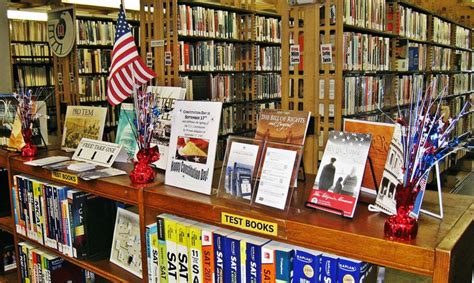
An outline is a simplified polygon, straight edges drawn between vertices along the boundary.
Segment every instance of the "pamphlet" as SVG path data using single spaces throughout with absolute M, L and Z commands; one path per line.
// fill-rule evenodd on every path
M 172 127 L 171 132 L 165 180 L 166 184 L 209 195 L 211 192 L 218 135 L 222 106 L 222 102 L 186 101 L 176 101 L 172 119 L 173 129 Z
M 120 107 L 120 111 L 119 122 L 117 129 L 117 131 L 115 143 L 121 144 L 127 153 L 129 157 L 129 159 L 133 159 L 138 149 L 137 140 L 136 142 L 135 134 L 136 130 L 134 122 L 136 119 L 136 113 L 133 104 L 129 103 L 122 103 Z
M 91 171 L 83 172 L 77 175 L 82 179 L 87 180 L 89 180 L 103 178 L 127 174 L 127 172 L 119 169 L 113 168 L 102 168 L 104 169 L 100 169 Z
M 366 162 L 371 142 L 371 134 L 361 134 L 333 131 L 329 135 L 329 136 L 312 191 L 309 196 L 307 206 L 339 214 L 346 217 L 353 217 L 359 193 Z
M 152 146 L 157 145 L 160 153 L 160 159 L 152 164 L 160 169 L 166 169 L 167 161 L 171 130 L 171 126 L 172 110 L 174 109 L 175 101 L 184 99 L 186 94 L 186 88 L 174 87 L 150 86 L 146 89 L 153 94 L 157 109 L 159 109 L 160 113 L 156 119 L 151 144 Z
M 383 173 L 395 127 L 394 124 L 374 122 L 361 120 L 345 119 L 344 122 L 344 132 L 371 134 L 372 138 L 367 161 L 365 167 L 364 175 L 362 180 L 361 189 L 360 200 L 367 203 L 373 203 L 377 194 L 377 189 L 382 180 Z
M 283 210 L 287 201 L 288 194 L 290 186 L 290 182 L 292 177 L 293 165 L 295 161 L 297 152 L 296 151 L 276 148 L 268 147 L 265 154 L 261 171 L 260 180 L 257 191 L 255 202 L 263 205 L 272 207 Z
M 83 137 L 95 140 L 102 140 L 107 112 L 107 108 L 103 107 L 81 106 L 68 106 L 67 108 L 62 139 L 61 148 L 67 151 L 74 151 Z
M 42 158 L 25 162 L 24 163 L 25 165 L 34 166 L 44 166 L 54 164 L 56 163 L 65 161 L 70 160 L 70 157 L 66 156 L 52 156 L 50 157 Z
M 250 200 L 252 195 L 252 183 L 254 172 L 257 165 L 257 159 L 260 147 L 259 145 L 237 142 L 232 142 L 230 146 L 226 169 L 225 182 L 224 186 L 226 193 L 238 197 Z

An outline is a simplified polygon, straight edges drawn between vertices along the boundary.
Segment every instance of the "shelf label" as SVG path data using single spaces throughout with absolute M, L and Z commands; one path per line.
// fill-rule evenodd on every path
M 52 178 L 58 180 L 74 184 L 78 184 L 78 176 L 74 174 L 58 171 L 52 171 Z
M 248 217 L 222 212 L 221 215 L 221 224 L 227 225 L 245 230 L 252 231 L 258 233 L 275 236 L 277 236 L 278 232 L 278 224 Z

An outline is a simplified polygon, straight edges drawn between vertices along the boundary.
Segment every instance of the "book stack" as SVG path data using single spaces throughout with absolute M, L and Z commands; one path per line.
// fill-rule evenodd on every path
M 115 31 L 115 23 L 111 21 L 92 20 L 78 19 L 76 21 L 76 38 L 78 44 L 89 45 L 113 45 L 114 41 Z
M 77 53 L 79 66 L 78 67 L 79 74 L 96 73 L 108 73 L 111 61 L 111 50 L 103 49 L 78 49 Z
M 11 35 L 10 40 L 15 41 L 38 41 L 47 42 L 47 27 L 46 22 L 36 21 L 12 20 L 10 22 L 10 30 L 15 32 L 11 32 L 10 35 Z
M 262 46 L 256 45 L 255 48 L 256 60 L 255 58 L 256 64 L 255 69 L 258 71 L 281 71 L 281 47 L 273 46 Z
M 433 17 L 433 41 L 437 43 L 449 45 L 451 44 L 451 23 L 444 21 L 437 17 Z
M 427 33 L 428 15 L 414 10 L 412 8 L 398 5 L 398 11 L 394 11 L 393 6 L 390 6 L 387 13 L 387 18 L 392 20 L 395 16 L 395 27 L 391 22 L 387 26 L 387 30 L 399 35 L 412 39 L 427 41 Z
M 115 213 L 114 214 L 115 204 L 110 201 L 91 194 L 61 186 L 51 184 L 23 175 L 17 175 L 13 176 L 14 184 L 15 220 L 16 232 L 40 244 L 56 250 L 68 256 L 81 259 L 101 258 L 108 255 L 111 245 Z
M 450 70 L 451 66 L 452 50 L 451 48 L 446 48 L 437 46 L 433 46 L 433 53 L 432 58 L 431 69 L 435 71 L 443 71 Z
M 193 43 L 183 42 L 179 42 L 180 50 L 180 60 L 179 71 L 235 71 L 236 61 L 235 45 L 232 43 L 216 43 L 212 40 L 208 41 L 201 41 Z
M 350 0 L 343 0 L 343 6 L 344 24 L 357 26 L 360 27 L 377 30 L 385 30 L 386 24 L 386 1 L 382 0 L 362 0 L 358 1 Z
M 343 110 L 343 115 L 352 115 L 361 112 L 371 111 L 384 106 L 384 96 L 386 88 L 391 85 L 387 83 L 389 80 L 387 76 L 352 76 L 344 78 L 344 87 Z
M 343 66 L 344 70 L 357 71 L 382 71 L 390 69 L 390 60 L 389 51 L 390 45 L 389 38 L 366 34 L 351 32 L 344 32 L 343 43 L 343 52 L 344 56 L 343 61 Z
M 202 7 L 193 7 L 186 5 L 178 5 L 178 34 L 184 36 L 196 36 L 229 39 L 239 39 L 239 32 L 237 26 L 239 19 L 235 12 L 214 9 Z
M 343 278 L 354 278 L 355 282 L 365 282 L 370 277 L 375 275 L 377 268 L 371 264 L 353 259 L 345 258 L 279 242 L 197 222 L 168 214 L 159 214 L 156 222 L 147 226 L 146 231 L 147 261 L 149 282 L 214 282 L 218 283 L 267 282 L 343 282 Z
M 91 282 L 95 282 L 96 278 L 95 274 L 89 271 L 82 269 L 47 251 L 27 242 L 22 242 L 18 244 L 18 257 L 20 273 L 22 282 L 43 282 L 47 283 L 51 282 L 83 282 L 87 283 Z
M 416 97 L 424 92 L 424 75 L 402 75 L 397 79 L 399 80 L 398 85 L 398 91 L 397 95 L 398 105 L 402 105 L 410 103 L 412 97 Z
M 265 42 L 270 42 L 281 43 L 281 19 L 262 17 L 264 16 L 255 16 L 255 29 L 256 41 Z
M 460 94 L 465 93 L 469 91 L 470 74 L 463 73 L 465 74 L 454 74 L 453 77 L 454 82 L 453 87 L 453 94 Z
M 457 47 L 466 48 L 470 48 L 470 30 L 460 26 L 456 26 L 455 41 L 455 46 Z
M 80 76 L 82 77 L 78 77 L 78 93 L 80 96 L 80 102 L 87 102 L 106 101 L 106 94 L 107 78 L 104 76 L 90 76 L 84 77 Z

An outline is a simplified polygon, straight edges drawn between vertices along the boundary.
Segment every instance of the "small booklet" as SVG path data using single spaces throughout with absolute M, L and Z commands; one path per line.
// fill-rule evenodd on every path
M 119 169 L 113 168 L 105 168 L 101 169 L 83 172 L 77 175 L 82 179 L 85 180 L 90 180 L 115 176 L 128 174 L 126 173 L 128 172 Z
M 366 162 L 371 142 L 371 134 L 362 134 L 332 131 L 329 136 L 323 156 L 316 178 L 314 185 L 307 202 L 308 207 L 319 209 L 342 215 L 346 217 L 353 217 L 360 190 Z
M 40 167 L 57 163 L 65 161 L 70 160 L 70 157 L 64 156 L 52 156 L 50 157 L 42 158 L 24 162 L 25 165 L 34 166 Z

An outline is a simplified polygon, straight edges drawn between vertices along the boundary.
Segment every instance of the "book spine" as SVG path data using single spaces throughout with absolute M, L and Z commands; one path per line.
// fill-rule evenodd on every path
M 42 184 L 36 181 L 33 181 L 32 186 L 33 184 L 33 194 L 34 216 L 34 224 L 33 222 L 35 232 L 34 239 L 39 242 L 39 243 L 44 244 L 43 233 L 43 219 L 41 203 L 42 203 L 41 199 L 42 195 Z
M 165 219 L 159 216 L 157 217 L 158 239 L 159 262 L 159 264 L 160 268 L 159 273 L 160 282 L 167 283 L 168 283 L 168 273 L 167 258 L 166 235 Z
M 240 240 L 235 239 L 231 238 L 226 238 L 225 242 L 224 265 L 224 282 L 241 283 L 241 269 L 240 271 L 241 266 L 240 245 Z
M 177 238 L 178 264 L 178 268 L 179 272 L 178 277 L 178 282 L 183 283 L 188 282 L 190 277 L 189 266 L 189 237 L 187 224 L 183 222 L 179 222 L 176 224 Z
M 272 248 L 266 248 L 265 245 L 262 249 L 261 255 L 262 265 L 261 263 L 262 269 L 262 282 L 268 283 L 277 281 L 276 280 L 276 250 Z
M 177 240 L 178 242 L 177 235 L 177 225 L 176 221 L 168 218 L 166 218 L 165 221 L 166 245 L 166 254 L 168 266 L 167 274 L 168 274 L 168 283 L 174 283 L 178 282 L 178 253 Z
M 294 282 L 312 282 L 316 283 L 319 282 L 319 275 L 320 271 L 319 268 L 319 264 L 320 256 L 312 254 L 308 252 L 301 251 L 297 250 L 299 251 L 295 251 L 294 263 L 293 267 L 294 277 Z M 313 272 L 307 272 L 307 270 L 311 270 L 311 268 Z
M 152 260 L 151 249 L 150 228 L 150 227 L 147 226 L 145 229 L 146 250 L 147 256 L 147 262 L 148 278 L 148 282 L 150 283 L 154 282 L 154 278 L 152 273 L 151 264 Z
M 247 242 L 247 251 L 246 249 L 247 257 L 247 265 L 246 270 L 247 282 L 256 283 L 261 282 L 261 273 L 262 269 L 261 264 L 261 246 L 250 242 Z
M 276 270 L 276 282 L 279 283 L 287 283 L 292 282 L 293 278 L 292 277 L 293 263 L 292 265 L 294 258 L 294 252 L 292 251 L 285 251 L 277 250 L 275 254 Z
M 202 244 L 202 255 L 203 277 L 203 283 L 214 283 L 215 269 L 214 243 L 214 236 L 212 231 L 203 228 L 201 236 Z
M 59 205 L 59 193 L 62 189 L 57 187 L 53 187 L 53 210 L 55 226 L 55 239 L 57 243 L 57 248 L 61 253 L 62 251 L 62 243 L 61 234 L 62 236 L 61 229 L 61 221 Z
M 225 248 L 224 246 L 226 237 L 217 232 L 218 233 L 214 233 L 214 250 L 215 272 L 215 283 L 224 283 L 224 252 Z
M 193 226 L 189 226 L 189 236 L 190 258 L 190 269 L 191 277 L 190 281 L 194 283 L 198 283 L 203 282 L 202 249 L 202 242 L 201 235 L 202 231 L 199 227 Z
M 338 270 L 337 258 L 325 256 L 326 255 L 322 255 L 321 258 L 321 282 L 326 283 L 333 283 L 337 282 L 337 268 Z
M 74 195 L 72 207 L 73 207 L 73 211 L 72 216 L 73 214 L 74 231 L 74 235 L 73 246 L 78 258 L 87 258 L 87 252 L 85 243 L 87 240 L 87 236 L 85 232 L 84 221 L 84 216 L 83 211 L 86 199 L 88 194 L 83 192 Z
M 28 212 L 27 233 L 27 237 L 31 239 L 36 239 L 36 235 L 34 223 L 35 216 L 34 211 L 34 198 L 32 184 L 31 180 L 27 179 L 25 179 L 26 186 L 27 190 L 28 200 Z
M 157 225 L 155 223 L 150 229 L 151 253 L 152 257 L 152 261 L 151 266 L 153 282 L 156 283 L 160 282 L 159 275 L 160 266 L 159 251 L 159 245 L 157 229 Z

